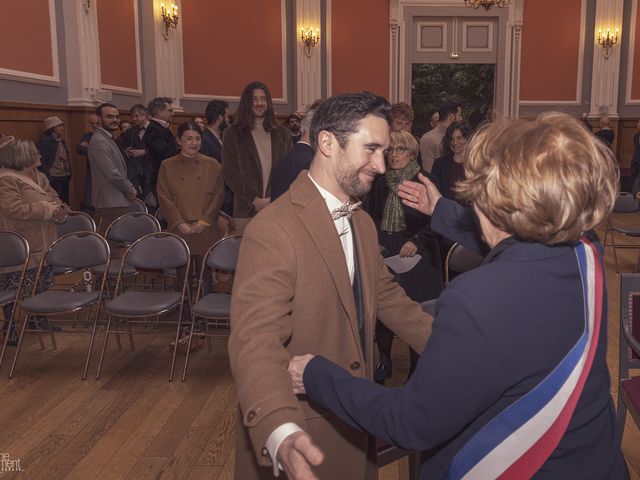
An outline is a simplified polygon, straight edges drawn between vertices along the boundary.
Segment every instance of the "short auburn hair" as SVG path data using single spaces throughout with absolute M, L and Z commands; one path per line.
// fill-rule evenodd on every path
M 399 102 L 391 105 L 391 114 L 392 118 L 399 118 L 402 120 L 413 122 L 414 118 L 414 110 L 410 105 L 405 102 Z
M 618 188 L 619 172 L 615 158 L 609 149 L 572 117 L 563 113 L 548 112 L 532 120 L 505 120 L 485 125 L 479 129 L 465 151 L 465 179 L 457 184 L 456 190 L 462 200 L 475 205 L 497 227 L 521 240 L 553 245 L 577 242 L 582 235 L 603 221 L 613 208 Z

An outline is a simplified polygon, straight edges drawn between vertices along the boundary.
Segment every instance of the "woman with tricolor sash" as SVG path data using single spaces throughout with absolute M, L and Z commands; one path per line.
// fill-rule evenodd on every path
M 404 182 L 398 190 L 405 204 L 432 216 L 431 229 L 479 253 L 482 241 L 492 248 L 481 266 L 458 277 L 439 296 L 431 335 L 411 379 L 403 388 L 388 388 L 354 376 L 321 356 L 306 355 L 294 358 L 289 366 L 295 393 L 308 395 L 315 403 L 332 411 L 346 423 L 405 449 L 422 452 L 420 479 L 625 479 L 629 477 L 620 449 L 606 361 L 607 303 L 602 247 L 592 229 L 608 216 L 615 200 L 619 174 L 614 156 L 574 118 L 558 113 L 546 113 L 533 120 L 498 121 L 482 128 L 467 146 L 464 160 L 465 178 L 456 185 L 457 197 L 473 207 L 467 208 L 442 197 L 430 180 L 420 176 L 421 183 Z M 315 478 L 309 469 L 301 468 L 300 478 Z M 316 448 L 310 444 L 305 455 Z

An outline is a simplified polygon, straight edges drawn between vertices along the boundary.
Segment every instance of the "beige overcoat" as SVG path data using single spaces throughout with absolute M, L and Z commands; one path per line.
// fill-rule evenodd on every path
M 361 209 L 352 217 L 362 285 L 365 329 L 365 353 L 361 345 L 354 297 L 340 240 L 324 199 L 303 170 L 290 189 L 250 222 L 243 236 L 232 298 L 229 355 L 242 417 L 236 431 L 236 479 L 272 478 L 269 455 L 263 447 L 271 432 L 285 422 L 294 422 L 310 434 L 327 455 L 326 460 L 316 471 L 321 479 L 365 479 L 369 473 L 366 458 L 367 436 L 339 422 L 335 416 L 308 402 L 306 397 L 293 394 L 287 367 L 291 356 L 308 353 L 320 354 L 349 370 L 355 376 L 371 378 L 373 369 L 372 359 L 375 319 L 379 319 L 415 349 L 421 352 L 431 331 L 431 317 L 423 313 L 419 305 L 410 300 L 388 271 L 379 252 L 375 226 L 369 216 Z
M 222 236 L 218 222 L 218 218 L 224 195 L 224 186 L 222 174 L 222 167 L 218 161 L 210 157 L 200 154 L 193 158 L 179 154 L 164 160 L 161 164 L 158 176 L 157 191 L 159 205 L 167 221 L 169 230 L 182 236 L 189 246 L 192 254 L 203 255 L 211 245 Z M 178 225 L 184 222 L 191 223 L 202 219 L 211 225 L 199 234 L 183 236 L 178 230 Z
M 28 180 L 10 170 L 0 169 L 0 230 L 9 230 L 17 232 L 24 236 L 29 243 L 30 251 L 29 268 L 36 267 L 40 261 L 44 252 L 57 237 L 55 225 L 52 219 L 50 210 L 46 208 L 44 204 L 52 202 L 60 204 L 62 203 L 56 192 L 52 189 L 47 178 L 44 173 L 35 170 Z M 9 268 L 5 270 L 16 270 Z

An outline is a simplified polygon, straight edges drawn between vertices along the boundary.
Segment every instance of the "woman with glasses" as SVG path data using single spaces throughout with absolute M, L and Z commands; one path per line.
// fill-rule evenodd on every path
M 439 251 L 435 236 L 430 227 L 430 217 L 403 205 L 397 194 L 398 185 L 405 180 L 417 180 L 418 173 L 429 175 L 421 170 L 416 160 L 419 149 L 416 139 L 407 131 L 391 132 L 391 142 L 387 154 L 387 169 L 385 174 L 377 178 L 371 191 L 367 208 L 377 227 L 379 243 L 384 249 L 383 253 L 385 257 L 398 256 L 405 258 L 420 255 L 421 259 L 408 271 L 397 274 L 398 281 L 409 297 L 416 301 L 421 302 L 438 297 L 442 289 L 442 275 Z M 381 384 L 392 375 L 391 349 L 394 334 L 378 321 L 376 328 L 376 338 L 381 360 L 376 367 L 375 380 Z M 411 351 L 411 360 L 410 373 L 414 371 L 418 356 L 415 352 Z

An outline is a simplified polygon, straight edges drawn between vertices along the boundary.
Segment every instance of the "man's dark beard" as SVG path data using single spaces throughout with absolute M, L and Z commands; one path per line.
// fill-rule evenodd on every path
M 221 136 L 223 132 L 230 124 L 224 120 L 223 121 L 220 125 L 219 129 L 220 133 Z
M 369 193 L 371 186 L 369 185 L 365 185 L 359 178 L 358 170 L 345 176 L 343 176 L 338 179 L 338 183 L 344 193 L 353 198 L 359 198 Z

